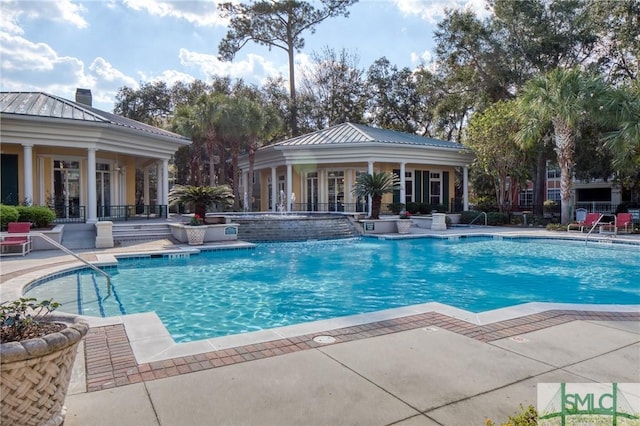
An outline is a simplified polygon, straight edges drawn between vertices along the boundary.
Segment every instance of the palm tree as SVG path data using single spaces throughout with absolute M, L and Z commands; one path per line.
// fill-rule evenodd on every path
M 585 121 L 589 119 L 599 122 L 603 114 L 595 114 L 601 106 L 606 87 L 599 77 L 585 74 L 576 68 L 567 70 L 559 68 L 533 79 L 525 85 L 519 98 L 518 109 L 524 125 L 518 133 L 517 138 L 521 143 L 529 144 L 534 143 L 544 136 L 545 132 L 551 124 L 553 135 L 554 147 L 561 172 L 560 190 L 562 203 L 561 208 L 561 223 L 569 223 L 570 217 L 573 159 L 577 135 Z
M 630 85 L 616 90 L 612 90 L 607 98 L 606 108 L 609 112 L 616 129 L 606 134 L 604 138 L 605 145 L 614 156 L 613 164 L 619 170 L 624 170 L 632 172 L 640 168 L 640 82 L 636 81 Z
M 399 182 L 398 176 L 392 173 L 386 172 L 375 172 L 372 174 L 360 174 L 356 179 L 352 192 L 357 197 L 371 197 L 372 201 L 372 205 L 370 219 L 379 219 L 382 198 L 383 194 L 393 192 Z
M 174 205 L 177 203 L 186 203 L 193 204 L 194 208 L 194 213 L 203 218 L 206 218 L 207 207 L 215 205 L 219 208 L 225 208 L 232 205 L 234 197 L 231 189 L 228 185 L 206 186 L 174 185 L 168 195 L 168 200 L 170 205 Z

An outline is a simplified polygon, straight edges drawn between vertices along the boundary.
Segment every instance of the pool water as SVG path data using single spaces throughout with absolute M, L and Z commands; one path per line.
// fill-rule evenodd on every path
M 474 238 L 454 240 L 430 239 L 384 240 L 361 238 L 339 240 L 261 244 L 254 249 L 206 252 L 186 258 L 172 259 L 168 257 L 133 259 L 120 259 L 118 267 L 107 271 L 112 274 L 112 287 L 108 289 L 104 277 L 87 270 L 67 274 L 31 288 L 27 295 L 40 298 L 55 297 L 64 312 L 94 316 L 109 316 L 156 311 L 176 342 L 185 342 L 434 301 L 474 312 L 479 312 L 533 301 L 596 304 L 640 304 L 640 246 L 598 245 L 551 240 Z

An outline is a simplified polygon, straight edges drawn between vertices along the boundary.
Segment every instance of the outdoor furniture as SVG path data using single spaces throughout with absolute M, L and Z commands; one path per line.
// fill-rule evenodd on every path
M 32 247 L 31 237 L 24 234 L 29 234 L 31 224 L 28 222 L 10 222 L 8 225 L 7 235 L 3 237 L 2 241 L 0 241 L 0 255 L 17 255 L 19 254 L 23 256 L 31 251 Z M 21 234 L 23 235 L 13 236 L 9 234 Z
M 570 223 L 567 227 L 567 231 L 576 230 L 583 232 L 585 228 L 590 228 L 598 221 L 600 217 L 600 213 L 587 213 L 587 209 L 576 209 L 576 222 Z
M 632 217 L 630 213 L 618 213 L 615 217 L 615 221 L 601 226 L 601 232 L 608 232 L 617 234 L 619 232 L 629 233 L 633 228 Z

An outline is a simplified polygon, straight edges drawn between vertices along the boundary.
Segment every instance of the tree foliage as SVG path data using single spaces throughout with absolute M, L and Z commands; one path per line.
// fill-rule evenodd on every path
M 358 198 L 366 198 L 371 197 L 372 203 L 370 219 L 379 219 L 382 196 L 387 193 L 392 193 L 399 183 L 399 177 L 393 173 L 385 172 L 375 172 L 372 174 L 360 174 L 356 179 L 355 185 L 353 186 L 352 193 Z
M 303 33 L 307 32 L 314 33 L 317 25 L 326 19 L 338 16 L 348 16 L 348 7 L 358 0 L 318 0 L 322 8 L 315 8 L 311 3 L 298 0 L 286 0 L 280 1 L 258 0 L 247 4 L 227 2 L 219 5 L 222 16 L 230 19 L 229 31 L 219 45 L 219 57 L 223 60 L 232 60 L 238 51 L 251 41 L 269 48 L 275 47 L 283 50 L 288 54 L 290 97 L 290 123 L 292 135 L 298 136 L 296 92 L 294 64 L 294 52 L 303 50 L 305 43 Z
M 480 168 L 492 181 L 500 212 L 508 212 L 516 200 L 519 192 L 523 187 L 528 177 L 527 156 L 521 145 L 516 140 L 515 136 L 519 129 L 519 123 L 515 111 L 514 101 L 500 101 L 495 103 L 480 114 L 475 114 L 470 121 L 463 144 L 472 148 L 476 156 L 474 167 Z
M 518 108 L 524 124 L 518 133 L 518 140 L 523 143 L 530 143 L 539 140 L 551 125 L 553 129 L 553 141 L 558 165 L 561 171 L 560 189 L 562 202 L 561 217 L 563 224 L 570 220 L 570 205 L 575 146 L 580 130 L 589 119 L 595 122 L 602 118 L 601 108 L 606 91 L 605 86 L 600 78 L 586 74 L 575 68 L 568 70 L 559 68 L 546 74 L 536 77 L 526 84 L 519 98 Z

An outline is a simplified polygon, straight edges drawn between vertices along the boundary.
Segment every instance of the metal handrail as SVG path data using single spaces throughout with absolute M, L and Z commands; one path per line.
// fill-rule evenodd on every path
M 585 238 L 585 246 L 587 245 L 587 241 L 590 235 L 596 227 L 600 222 L 605 215 L 603 214 L 601 214 L 598 219 L 593 225 L 587 234 Z
M 103 270 L 92 264 L 64 246 L 42 233 L 38 232 L 31 232 L 29 233 L 16 233 L 4 234 L 3 237 L 9 236 L 16 237 L 31 237 L 36 236 L 42 238 L 42 239 L 55 247 L 72 256 L 89 267 L 91 269 L 97 272 L 102 275 L 107 279 L 108 286 L 108 290 L 110 293 L 111 283 L 111 276 Z
M 485 226 L 487 226 L 488 222 L 487 217 L 487 213 L 485 212 L 480 212 L 480 214 L 473 219 L 469 224 L 469 227 L 472 224 L 479 218 L 483 215 L 484 215 L 485 219 Z

